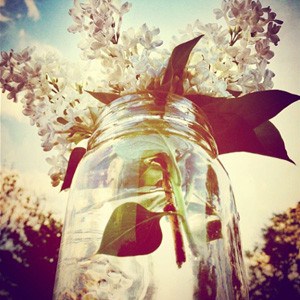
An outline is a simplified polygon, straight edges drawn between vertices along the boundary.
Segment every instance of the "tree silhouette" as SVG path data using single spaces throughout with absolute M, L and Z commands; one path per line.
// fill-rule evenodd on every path
M 271 225 L 262 230 L 265 243 L 261 250 L 256 247 L 253 252 L 247 252 L 246 254 L 250 261 L 249 275 L 250 279 L 250 299 L 263 299 L 280 300 L 284 299 L 293 300 L 300 299 L 300 275 L 299 277 L 300 265 L 300 202 L 298 202 L 297 207 L 288 209 L 285 213 L 274 215 L 271 219 Z
M 1 172 L 0 218 L 0 299 L 26 300 L 29 299 L 52 299 L 53 288 L 61 234 L 62 224 L 53 218 L 51 213 L 44 214 L 40 206 L 41 200 L 44 198 L 37 197 L 27 191 L 20 185 L 18 176 L 15 172 L 9 171 Z

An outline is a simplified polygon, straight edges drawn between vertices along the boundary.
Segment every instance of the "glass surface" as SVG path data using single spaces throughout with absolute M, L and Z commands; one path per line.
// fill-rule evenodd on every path
M 169 96 L 163 109 L 156 99 L 149 95 L 130 95 L 117 100 L 104 109 L 99 118 L 99 129 L 90 140 L 88 152 L 78 166 L 70 192 L 60 254 L 54 299 L 67 299 L 206 299 L 248 299 L 248 294 L 243 263 L 238 225 L 239 218 L 228 176 L 217 157 L 217 150 L 208 125 L 204 116 L 189 100 L 173 95 Z M 150 254 L 124 257 L 97 253 L 109 220 L 115 210 L 123 203 L 138 203 L 151 212 L 166 212 L 174 204 L 175 213 L 163 216 L 159 222 L 163 237 L 160 247 Z

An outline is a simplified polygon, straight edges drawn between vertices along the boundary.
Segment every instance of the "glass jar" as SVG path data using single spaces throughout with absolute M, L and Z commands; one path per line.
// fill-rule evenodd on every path
M 190 101 L 180 96 L 168 95 L 165 104 L 150 94 L 125 95 L 105 107 L 99 117 L 99 127 L 89 141 L 87 152 L 77 168 L 70 191 L 60 252 L 54 299 L 123 299 L 249 299 L 242 256 L 238 223 L 239 217 L 228 175 L 218 159 L 216 145 L 209 125 L 204 114 Z

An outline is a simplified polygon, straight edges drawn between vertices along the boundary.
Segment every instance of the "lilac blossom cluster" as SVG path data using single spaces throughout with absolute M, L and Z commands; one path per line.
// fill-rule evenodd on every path
M 70 65 L 55 54 L 50 52 L 43 54 L 28 48 L 19 53 L 13 51 L 1 53 L 2 59 L 0 63 L 0 86 L 3 92 L 7 94 L 7 98 L 15 101 L 19 98 L 23 105 L 23 113 L 30 118 L 32 125 L 36 125 L 42 140 L 42 146 L 45 151 L 56 150 L 58 155 L 46 159 L 52 166 L 49 172 L 53 185 L 57 186 L 64 178 L 68 160 L 70 153 L 79 142 L 91 136 L 96 127 L 95 123 L 102 104 L 91 97 L 85 90 L 123 95 L 145 91 L 149 86 L 153 89 L 160 85 L 172 50 L 160 47 L 163 43 L 159 36 L 159 28 L 150 28 L 145 24 L 140 27 L 121 31 L 123 15 L 130 10 L 131 5 L 127 2 L 120 4 L 112 0 L 74 0 L 74 7 L 69 11 L 74 23 L 68 30 L 72 33 L 80 33 L 82 37 L 79 47 L 86 66 L 76 73 L 74 65 Z M 194 24 L 190 24 L 180 36 L 174 39 L 173 46 L 202 34 L 205 34 L 193 51 L 186 71 L 183 75 L 184 94 L 195 93 L 223 97 L 230 97 L 234 94 L 241 94 L 273 88 L 272 78 L 275 74 L 266 67 L 274 54 L 271 50 L 271 44 L 278 45 L 278 34 L 282 21 L 276 19 L 276 14 L 268 7 L 262 7 L 260 0 L 223 0 L 221 8 L 213 10 L 218 20 L 222 18 L 227 22 L 225 27 L 216 23 L 202 24 L 198 19 Z
M 107 47 L 111 44 L 117 44 L 119 40 L 122 20 L 123 15 L 128 12 L 131 6 L 127 1 L 120 7 L 114 4 L 112 0 L 91 0 L 83 2 L 75 0 L 73 8 L 68 11 L 74 22 L 74 24 L 67 29 L 72 33 L 85 33 L 86 39 L 79 46 L 82 50 L 87 48 L 91 51 L 86 51 L 86 58 L 91 59 L 98 57 L 100 53 L 100 49 Z
M 38 129 L 38 133 L 41 137 L 42 144 L 41 145 L 44 151 L 56 150 L 57 154 L 46 160 L 52 165 L 49 173 L 53 186 L 57 186 L 64 178 L 70 152 L 75 146 L 79 142 L 83 139 L 89 137 L 93 129 L 96 119 L 94 115 L 98 113 L 98 102 L 90 98 L 87 94 L 83 93 L 81 85 L 72 80 L 72 70 L 75 75 L 76 71 L 59 57 L 56 53 L 47 52 L 43 55 L 39 53 L 34 52 L 33 49 L 28 48 L 19 53 L 15 53 L 12 49 L 10 52 L 1 52 L 2 59 L 0 63 L 1 84 L 2 92 L 6 93 L 7 98 L 16 102 L 19 98 L 23 106 L 23 114 L 29 117 L 31 125 L 35 125 Z M 92 110 L 89 106 L 94 107 Z
M 226 28 L 216 23 L 211 23 L 204 25 L 198 20 L 193 25 L 188 25 L 186 29 L 182 34 L 182 39 L 188 39 L 204 33 L 204 36 L 194 51 L 194 58 L 191 63 L 187 74 L 185 90 L 188 92 L 195 92 L 217 96 L 231 97 L 231 92 L 244 94 L 256 91 L 270 89 L 274 86 L 272 80 L 274 73 L 267 68 L 270 60 L 275 54 L 270 48 L 272 44 L 278 45 L 279 40 L 278 33 L 283 22 L 276 19 L 276 13 L 272 12 L 271 7 L 262 7 L 260 1 L 246 0 L 223 0 L 221 8 L 213 10 L 217 19 L 224 18 L 227 24 Z
M 158 28 L 150 28 L 145 24 L 138 29 L 131 28 L 121 32 L 121 26 L 123 15 L 128 12 L 131 6 L 127 1 L 119 7 L 110 0 L 88 0 L 82 3 L 75 0 L 74 6 L 69 12 L 75 24 L 68 28 L 69 32 L 74 33 L 81 33 L 82 38 L 78 46 L 82 51 L 82 59 L 91 60 L 102 70 L 101 77 L 104 79 L 100 82 L 89 83 L 92 88 L 103 92 L 128 93 L 145 89 L 151 81 L 160 76 L 162 68 L 167 58 L 158 53 L 157 47 L 161 46 L 163 42 L 157 38 L 159 32 Z

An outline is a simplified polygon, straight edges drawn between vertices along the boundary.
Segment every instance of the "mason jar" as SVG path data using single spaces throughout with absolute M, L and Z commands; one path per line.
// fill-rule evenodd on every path
M 89 140 L 87 152 L 78 166 L 70 190 L 58 264 L 54 299 L 102 299 L 158 299 L 178 300 L 185 299 L 248 299 L 248 292 L 242 255 L 238 223 L 239 218 L 228 174 L 218 159 L 218 153 L 211 128 L 203 112 L 195 104 L 181 96 L 170 94 L 162 101 L 154 95 L 144 93 L 121 97 L 105 107 L 99 116 L 98 129 Z

